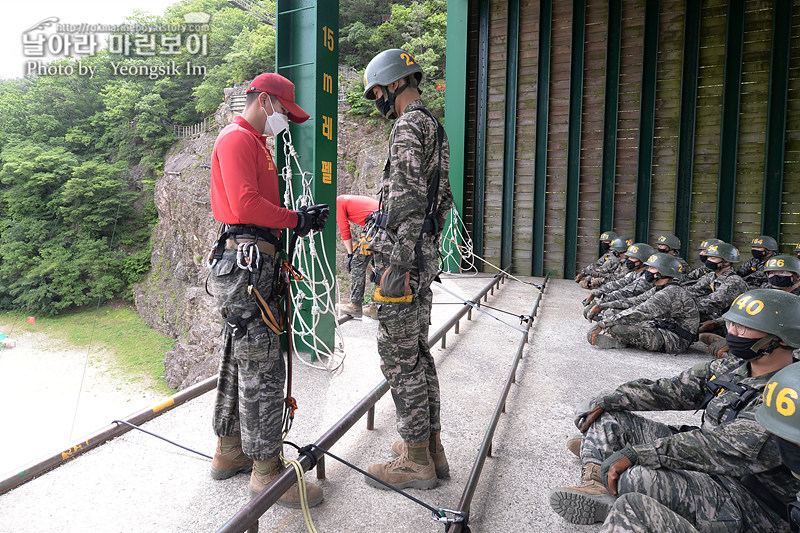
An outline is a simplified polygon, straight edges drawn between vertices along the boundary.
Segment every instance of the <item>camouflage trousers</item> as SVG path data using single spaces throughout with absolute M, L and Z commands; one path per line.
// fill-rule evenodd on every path
M 352 303 L 360 305 L 364 303 L 364 299 L 367 271 L 370 260 L 370 256 L 362 254 L 359 247 L 354 253 L 351 263 L 350 279 L 351 281 L 351 291 L 350 300 Z
M 235 338 L 230 327 L 224 329 L 213 420 L 214 431 L 219 436 L 231 436 L 241 431 L 243 452 L 253 459 L 262 461 L 278 455 L 282 449 L 281 428 L 283 408 L 285 369 L 279 338 L 262 320 L 253 296 L 247 293 L 249 272 L 236 266 L 236 250 L 225 250 L 223 257 L 213 266 L 208 286 L 214 295 L 216 304 L 223 318 L 229 319 L 234 316 L 258 316 L 246 326 L 246 332 L 239 338 Z M 270 301 L 273 290 L 274 257 L 263 254 L 256 287 L 266 301 Z M 277 317 L 277 309 L 274 302 L 270 302 L 271 311 Z
M 627 493 L 617 499 L 604 523 L 602 531 L 606 533 L 700 533 L 697 529 L 687 520 L 651 497 L 638 493 Z
M 683 518 L 700 531 L 716 533 L 745 531 L 760 532 L 780 531 L 781 529 L 736 480 L 722 476 L 713 476 L 703 472 L 662 468 L 655 469 L 634 464 L 622 474 L 618 483 L 618 494 L 637 493 L 646 495 Z M 586 431 L 581 448 L 581 459 L 584 464 L 590 462 L 601 463 L 613 453 L 628 444 L 634 445 L 651 442 L 675 434 L 669 426 L 626 411 L 615 411 L 610 413 L 605 413 Z
M 428 336 L 433 295 L 428 283 L 409 304 L 381 304 L 378 308 L 379 327 L 377 337 L 378 350 L 381 361 L 381 369 L 390 386 L 396 410 L 398 432 L 405 442 L 420 443 L 428 440 L 431 432 L 441 432 L 440 416 L 440 398 L 439 385 L 435 364 L 427 341 Z
M 674 333 L 665 329 L 647 325 L 612 324 L 606 328 L 606 332 L 616 339 L 629 345 L 633 345 L 649 351 L 656 351 L 670 353 L 683 353 L 688 349 L 689 343 Z

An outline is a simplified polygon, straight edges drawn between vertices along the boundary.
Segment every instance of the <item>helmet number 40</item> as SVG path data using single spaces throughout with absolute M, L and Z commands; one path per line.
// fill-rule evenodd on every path
M 777 412 L 785 416 L 792 416 L 796 411 L 796 406 L 794 400 L 798 400 L 798 393 L 793 389 L 786 387 L 779 391 L 775 400 Z M 778 384 L 778 381 L 773 381 L 766 386 L 764 394 L 764 402 L 768 408 L 771 406 L 774 391 Z
M 760 300 L 753 300 L 751 296 L 742 295 L 735 300 L 731 307 L 736 306 L 741 310 L 745 310 L 748 314 L 752 315 L 756 315 L 762 311 L 764 307 L 764 303 Z

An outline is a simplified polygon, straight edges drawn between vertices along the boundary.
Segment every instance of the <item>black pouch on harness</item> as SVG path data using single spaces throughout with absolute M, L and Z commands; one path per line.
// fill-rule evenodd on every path
M 234 315 L 229 317 L 225 318 L 226 327 L 230 329 L 232 338 L 236 340 L 241 339 L 246 333 L 248 324 L 258 315 L 253 315 L 246 318 L 240 315 Z

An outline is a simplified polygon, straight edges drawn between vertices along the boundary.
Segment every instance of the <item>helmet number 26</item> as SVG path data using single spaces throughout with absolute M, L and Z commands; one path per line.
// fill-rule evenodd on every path
M 793 389 L 786 387 L 780 390 L 776 398 L 776 409 L 779 414 L 786 416 L 792 416 L 796 410 L 796 406 L 794 400 L 798 400 L 798 393 Z M 777 381 L 773 381 L 766 386 L 764 396 L 764 402 L 768 408 L 771 406 L 774 391 L 778 384 Z

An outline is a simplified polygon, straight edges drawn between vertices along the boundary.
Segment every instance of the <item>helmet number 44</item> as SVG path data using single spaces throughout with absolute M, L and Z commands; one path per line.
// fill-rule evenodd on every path
M 775 400 L 777 412 L 785 416 L 792 416 L 796 411 L 796 405 L 794 401 L 798 399 L 798 392 L 791 388 L 785 387 L 779 391 Z M 776 380 L 767 385 L 764 392 L 764 402 L 768 408 L 772 403 L 773 394 L 778 384 Z
M 753 300 L 751 296 L 742 295 L 736 299 L 732 305 L 732 308 L 735 304 L 740 310 L 745 310 L 748 314 L 752 315 L 756 315 L 762 311 L 764 307 L 764 303 L 760 300 Z

